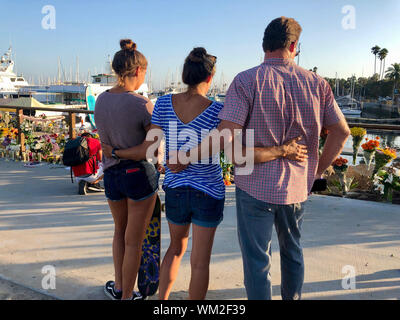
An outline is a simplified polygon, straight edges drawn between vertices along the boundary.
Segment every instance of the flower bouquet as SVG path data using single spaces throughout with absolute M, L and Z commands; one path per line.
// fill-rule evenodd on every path
M 376 140 L 369 140 L 367 137 L 366 140 L 367 142 L 361 145 L 361 146 L 363 150 L 363 154 L 364 160 L 367 166 L 368 170 L 369 170 L 373 161 L 375 157 L 376 150 L 379 146 L 379 137 L 376 137 Z
M 348 178 L 346 177 L 346 173 L 348 169 L 348 164 L 347 166 L 348 161 L 347 159 L 340 157 L 335 160 L 333 164 L 333 168 L 336 174 L 339 178 L 339 181 L 343 191 L 344 196 L 349 190 L 353 179 L 352 178 Z
M 351 135 L 353 139 L 353 166 L 354 164 L 355 166 L 359 148 L 363 139 L 366 134 L 366 129 L 358 127 L 355 127 L 351 128 Z
M 384 167 L 388 164 L 393 160 L 397 158 L 397 155 L 395 150 L 387 147 L 388 148 L 383 149 L 381 148 L 377 148 L 375 156 L 375 167 L 373 172 L 373 176 L 378 173 L 378 171 Z
M 9 129 L 4 127 L 2 128 L 0 128 L 0 138 L 5 137 L 9 134 Z
M 233 166 L 228 160 L 223 151 L 221 151 L 220 154 L 220 166 L 221 166 L 224 183 L 226 185 L 231 185 L 231 171 Z
M 328 134 L 329 133 L 327 129 L 323 128 L 322 128 L 319 139 L 319 155 L 321 156 L 323 150 Z
M 400 169 L 395 168 L 391 167 L 390 168 L 380 169 L 377 173 L 374 178 L 374 182 L 375 190 L 381 191 L 379 192 L 384 196 L 384 200 L 391 203 L 393 199 L 393 190 L 400 191 Z

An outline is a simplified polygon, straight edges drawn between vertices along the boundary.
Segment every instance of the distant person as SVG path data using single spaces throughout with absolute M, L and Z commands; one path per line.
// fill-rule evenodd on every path
M 111 89 L 103 93 L 97 98 L 94 115 L 96 124 L 101 141 L 113 147 L 112 157 L 103 157 L 105 192 L 115 224 L 113 243 L 113 254 L 115 273 L 115 281 L 108 281 L 104 288 L 106 294 L 112 299 L 135 300 L 144 298 L 137 292 L 133 292 L 140 264 L 142 243 L 145 236 L 145 231 L 150 222 L 157 195 L 159 175 L 154 165 L 145 160 L 137 161 L 119 159 L 114 152 L 119 149 L 124 149 L 138 145 L 143 142 L 150 127 L 153 104 L 146 98 L 134 92 L 144 83 L 147 67 L 147 61 L 144 55 L 136 50 L 136 45 L 131 39 L 120 41 L 121 50 L 114 55 L 112 67 L 118 77 L 118 84 Z
M 97 192 L 101 192 L 105 190 L 99 184 L 103 177 L 103 166 L 101 162 L 103 154 L 101 148 L 101 144 L 99 140 L 92 137 L 91 133 L 83 133 L 80 137 L 84 137 L 87 141 L 89 151 L 89 155 L 90 159 L 86 162 L 82 164 L 76 166 L 72 166 L 72 170 L 74 175 L 76 179 L 79 183 L 79 189 L 78 193 L 81 195 L 86 195 L 89 190 Z
M 209 282 L 209 268 L 215 233 L 218 226 L 223 220 L 225 189 L 218 155 L 204 163 L 193 163 L 187 166 L 170 166 L 173 170 L 167 167 L 163 186 L 165 193 L 166 217 L 168 221 L 170 233 L 170 245 L 163 259 L 160 274 L 159 299 L 168 299 L 174 283 L 177 277 L 181 261 L 187 248 L 190 228 L 192 224 L 191 277 L 189 288 L 189 299 L 197 300 L 205 299 Z M 158 99 L 153 112 L 151 130 L 161 129 L 166 137 L 166 160 L 177 150 L 187 151 L 197 146 L 203 139 L 203 131 L 207 132 L 218 127 L 220 121 L 217 116 L 223 107 L 222 103 L 209 100 L 206 96 L 209 90 L 216 71 L 216 57 L 211 55 L 203 48 L 195 48 L 188 54 L 183 67 L 182 80 L 188 87 L 185 92 L 177 94 L 168 94 Z M 119 157 L 135 159 L 139 159 L 145 156 L 147 148 L 153 142 L 149 140 L 140 146 L 115 152 Z M 298 155 L 297 146 L 294 141 L 292 147 L 288 153 Z M 275 149 L 266 151 L 266 157 L 274 158 L 273 153 L 279 154 Z M 175 139 L 181 135 L 189 135 L 193 137 L 188 143 L 185 139 Z M 112 148 L 103 144 L 105 155 L 110 154 Z
M 238 233 L 243 259 L 244 279 L 248 299 L 271 299 L 272 291 L 270 271 L 271 265 L 271 241 L 272 229 L 275 224 L 279 242 L 281 262 L 281 291 L 282 299 L 300 299 L 304 280 L 304 265 L 302 248 L 300 242 L 301 230 L 304 214 L 304 204 L 316 179 L 320 177 L 340 153 L 350 132 L 345 119 L 336 102 L 330 86 L 323 78 L 296 65 L 294 60 L 301 31 L 300 25 L 292 18 L 281 17 L 272 21 L 265 30 L 263 44 L 265 59 L 261 65 L 240 73 L 234 79 L 227 93 L 224 107 L 218 116 L 222 121 L 219 129 L 254 129 L 255 147 L 266 147 L 280 145 L 291 139 L 300 135 L 303 139 L 299 142 L 308 148 L 308 160 L 296 162 L 289 158 L 281 158 L 256 165 L 251 175 L 235 175 Z M 321 157 L 318 156 L 319 136 L 324 127 L 329 133 Z

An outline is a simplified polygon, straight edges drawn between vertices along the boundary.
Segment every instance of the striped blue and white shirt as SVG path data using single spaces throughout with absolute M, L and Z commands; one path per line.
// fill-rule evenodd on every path
M 218 102 L 214 102 L 204 111 L 189 123 L 185 124 L 178 118 L 173 108 L 172 99 L 172 95 L 166 95 L 159 98 L 156 103 L 153 112 L 151 122 L 155 125 L 161 127 L 164 133 L 166 145 L 165 157 L 168 158 L 170 150 L 180 150 L 185 152 L 197 146 L 209 133 L 213 129 L 217 128 L 220 122 L 218 115 L 224 105 Z M 172 173 L 167 166 L 163 185 L 163 189 L 167 188 L 175 188 L 184 186 L 188 186 L 201 191 L 217 199 L 223 199 L 225 196 L 225 187 L 222 176 L 222 171 L 219 162 L 219 154 L 205 162 L 204 159 L 198 163 L 192 163 L 184 170 L 178 173 Z

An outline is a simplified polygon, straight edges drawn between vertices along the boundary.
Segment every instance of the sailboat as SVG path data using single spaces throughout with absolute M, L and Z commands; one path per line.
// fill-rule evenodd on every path
M 354 98 L 355 80 L 353 76 L 351 83 L 350 92 L 348 95 L 339 96 L 339 98 L 337 95 L 340 90 L 338 78 L 336 76 L 335 85 L 335 91 L 336 99 L 335 99 L 341 110 L 343 114 L 347 117 L 353 118 L 357 118 L 361 117 L 362 111 L 360 106 L 361 104 Z

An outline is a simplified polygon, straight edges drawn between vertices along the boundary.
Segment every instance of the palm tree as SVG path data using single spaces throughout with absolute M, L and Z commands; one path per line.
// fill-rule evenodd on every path
M 386 77 L 393 81 L 394 82 L 393 87 L 393 93 L 392 100 L 394 104 L 394 95 L 396 87 L 396 84 L 398 84 L 400 80 L 400 63 L 393 63 L 392 66 L 387 69 L 386 73 Z
M 378 55 L 381 62 L 380 69 L 380 80 L 383 76 L 385 65 L 385 60 L 388 54 L 388 50 L 385 48 L 384 48 L 379 51 Z M 383 62 L 383 69 L 382 66 L 382 60 Z
M 376 74 L 376 63 L 377 55 L 381 49 L 378 45 L 375 45 L 375 46 L 371 48 L 371 51 L 372 53 L 375 57 L 374 70 L 374 74 Z

